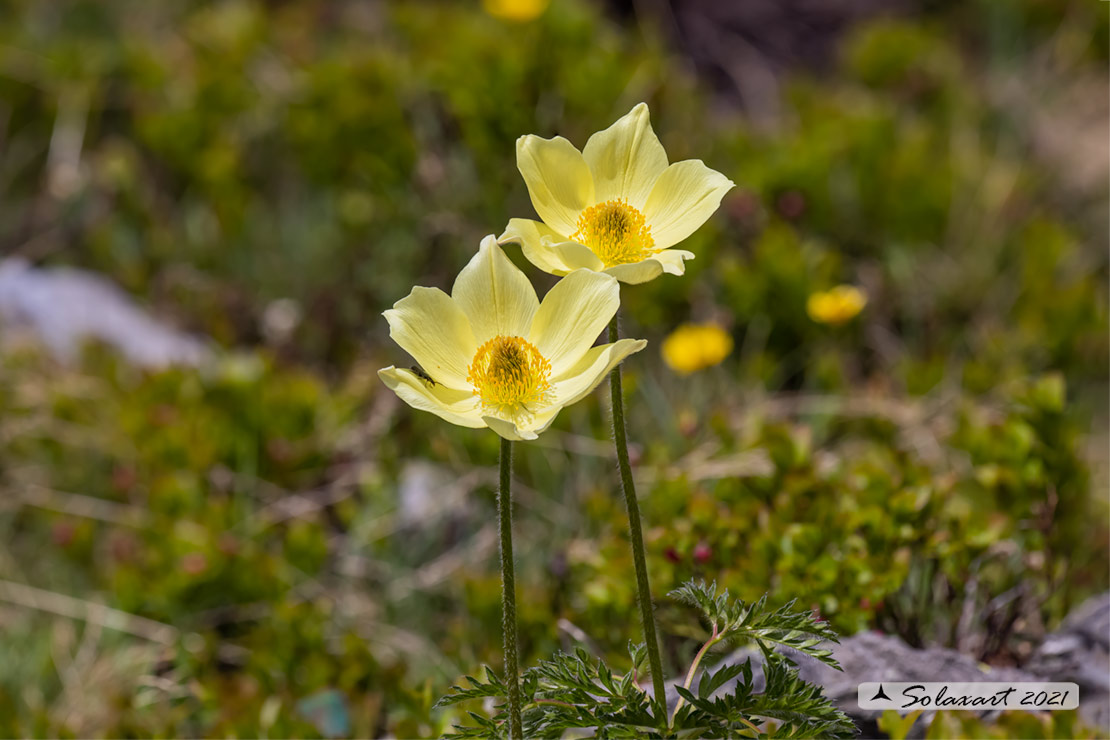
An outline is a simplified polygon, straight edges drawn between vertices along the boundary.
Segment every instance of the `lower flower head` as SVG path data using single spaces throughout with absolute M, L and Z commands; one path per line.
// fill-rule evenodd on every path
M 816 322 L 834 325 L 844 324 L 859 314 L 867 302 L 867 295 L 860 289 L 851 285 L 839 285 L 828 291 L 817 292 L 809 296 L 806 306 L 807 314 Z
M 390 336 L 421 365 L 420 371 L 391 367 L 378 371 L 383 381 L 407 403 L 459 425 L 475 428 L 488 427 L 507 439 L 532 439 L 549 426 L 562 408 L 584 398 L 623 358 L 647 345 L 643 340 L 623 339 L 611 344 L 593 346 L 595 339 L 615 313 L 619 304 L 619 284 L 611 276 L 586 270 L 575 271 L 558 282 L 540 303 L 528 279 L 504 254 L 491 235 L 456 280 L 450 296 L 436 289 L 418 287 L 384 314 L 390 326 Z

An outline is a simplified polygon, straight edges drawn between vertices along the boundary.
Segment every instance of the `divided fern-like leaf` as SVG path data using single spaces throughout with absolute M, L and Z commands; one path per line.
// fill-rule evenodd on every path
M 716 583 L 689 582 L 672 592 L 673 597 L 699 610 L 715 629 L 718 640 L 755 642 L 763 654 L 764 689 L 757 692 L 755 670 L 751 660 L 703 670 L 696 694 L 680 686 L 675 688 L 685 702 L 670 719 L 655 717 L 653 701 L 637 683 L 646 662 L 645 645 L 628 643 L 629 669 L 622 674 L 580 648 L 571 653 L 559 653 L 524 672 L 521 682 L 524 736 L 557 739 L 574 730 L 600 738 L 681 738 L 755 736 L 762 737 L 851 737 L 856 732 L 852 721 L 823 696 L 820 687 L 805 682 L 789 659 L 774 649 L 785 645 L 838 668 L 824 642 L 836 642 L 835 632 L 807 612 L 793 612 L 794 602 L 775 610 L 767 607 L 765 597 L 751 604 L 729 598 L 727 591 L 717 594 Z M 473 699 L 499 699 L 493 717 L 470 713 L 476 724 L 455 728 L 460 738 L 504 737 L 507 729 L 506 688 L 503 679 L 486 666 L 484 681 L 468 676 L 466 688 L 457 686 L 435 706 L 445 706 Z
M 716 697 L 711 696 L 727 679 L 717 681 L 717 687 L 699 690 L 696 694 L 682 687 L 676 687 L 678 694 L 690 704 L 676 715 L 676 729 L 693 727 L 706 728 L 709 736 L 734 736 L 737 731 L 764 727 L 768 720 L 774 720 L 773 735 L 766 735 L 760 730 L 761 736 L 788 737 L 854 737 L 856 729 L 849 717 L 824 697 L 819 686 L 806 683 L 783 656 L 774 653 L 764 666 L 765 688 L 761 693 L 755 691 L 750 661 L 738 665 L 730 677 L 741 677 L 732 691 Z
M 506 686 L 500 677 L 488 666 L 482 666 L 486 678 L 485 682 L 468 675 L 463 678 L 471 685 L 465 688 L 454 684 L 451 688 L 451 692 L 437 701 L 432 707 L 438 708 L 469 700 L 490 697 L 506 697 Z
M 743 663 L 735 663 L 722 666 L 716 671 L 706 670 L 702 676 L 698 688 L 698 696 L 704 698 L 710 696 L 723 685 L 746 671 L 750 674 L 750 660 Z
M 716 627 L 722 640 L 734 642 L 754 641 L 766 654 L 779 645 L 795 649 L 839 670 L 839 665 L 831 656 L 831 650 L 820 646 L 825 642 L 839 642 L 836 633 L 825 623 L 806 611 L 794 611 L 795 600 L 775 610 L 768 609 L 765 595 L 752 605 L 741 600 L 729 601 L 727 590 L 717 595 L 715 582 L 708 585 L 703 581 L 690 581 L 671 592 L 671 596 L 700 610 L 710 623 Z

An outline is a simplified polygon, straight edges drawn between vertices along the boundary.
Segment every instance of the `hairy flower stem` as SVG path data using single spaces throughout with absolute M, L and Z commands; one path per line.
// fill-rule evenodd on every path
M 689 690 L 697 669 L 708 650 L 718 643 L 722 638 L 719 633 L 717 624 L 715 622 L 710 639 L 704 644 L 696 655 L 689 669 L 684 684 L 684 688 Z M 685 702 L 685 699 L 680 696 L 676 704 L 672 720 L 676 717 L 679 710 Z
M 644 637 L 652 676 L 657 715 L 663 728 L 667 726 L 666 695 L 655 620 L 648 576 L 640 512 L 629 460 L 623 398 L 621 368 L 619 364 L 611 371 L 610 379 L 614 438 L 623 491 L 628 513 L 630 536 L 636 575 L 638 596 Z M 615 314 L 609 326 L 608 339 L 612 344 L 619 340 L 619 317 Z
M 515 576 L 512 543 L 512 510 L 511 487 L 512 463 L 512 442 L 501 437 L 500 456 L 500 483 L 498 495 L 498 503 L 500 523 L 500 544 L 503 592 L 502 596 L 504 661 L 509 708 L 510 740 L 523 740 L 517 642 L 515 591 Z

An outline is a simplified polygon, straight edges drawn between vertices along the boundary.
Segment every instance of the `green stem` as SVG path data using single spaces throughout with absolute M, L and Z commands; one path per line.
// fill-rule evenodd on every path
M 739 722 L 743 724 L 755 734 L 752 736 L 757 738 L 761 736 L 762 732 L 759 727 L 758 727 L 750 721 L 745 718 L 741 716 L 735 717 Z
M 616 450 L 629 521 L 630 537 L 636 574 L 638 597 L 643 631 L 652 677 L 658 718 L 665 729 L 667 723 L 666 694 L 646 562 L 640 512 L 629 459 L 623 398 L 621 368 L 619 364 L 612 370 L 610 379 L 614 436 Z M 609 326 L 608 338 L 611 343 L 619 341 L 619 318 L 615 314 Z
M 512 543 L 512 512 L 511 485 L 512 463 L 512 442 L 501 437 L 500 456 L 500 482 L 498 500 L 500 524 L 500 543 L 503 595 L 503 618 L 504 662 L 508 695 L 510 727 L 510 740 L 523 740 L 517 642 L 515 591 L 515 576 Z
M 538 705 L 551 705 L 560 706 L 568 708 L 575 708 L 574 704 L 567 702 L 556 700 L 537 699 L 532 702 Z
M 704 644 L 696 655 L 690 667 L 684 684 L 684 688 L 689 690 L 697 669 L 708 650 L 721 640 L 716 622 L 713 627 L 713 631 L 709 640 Z M 680 696 L 677 702 L 672 719 L 676 716 L 679 710 L 685 702 L 684 698 Z

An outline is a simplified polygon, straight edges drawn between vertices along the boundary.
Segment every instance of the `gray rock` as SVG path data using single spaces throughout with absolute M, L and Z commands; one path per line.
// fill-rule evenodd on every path
M 467 495 L 471 486 L 464 480 L 460 486 L 458 476 L 452 474 L 448 469 L 425 460 L 413 460 L 405 463 L 400 473 L 398 484 L 399 498 L 399 524 L 404 527 L 424 526 L 464 513 L 467 507 Z
M 1080 686 L 1080 716 L 1089 724 L 1110 731 L 1110 593 L 1090 598 L 1073 611 L 1055 632 L 1049 634 L 1027 663 L 1025 668 L 1045 680 L 1075 682 Z
M 1085 723 L 1110 731 L 1110 597 L 1109 593 L 1088 600 L 1068 616 L 1057 631 L 1049 635 L 1022 669 L 988 666 L 952 649 L 935 647 L 923 649 L 912 648 L 897 637 L 874 632 L 865 632 L 846 638 L 838 645 L 825 644 L 844 670 L 838 671 L 812 658 L 788 649 L 780 650 L 796 663 L 802 679 L 821 685 L 826 695 L 855 721 L 863 737 L 883 737 L 876 722 L 882 712 L 875 710 L 862 710 L 858 705 L 858 684 L 871 681 L 890 682 L 919 681 L 988 682 L 1049 681 L 1074 682 L 1080 686 L 1080 714 Z M 741 663 L 750 658 L 757 690 L 762 690 L 764 683 L 762 654 L 753 646 L 732 652 L 721 660 L 726 663 Z M 915 725 L 909 737 L 922 737 L 934 713 L 926 711 Z M 668 682 L 667 701 L 672 710 L 679 698 L 674 688 L 681 680 Z M 722 695 L 733 690 L 735 681 L 726 684 L 716 693 Z M 980 712 L 987 721 L 998 712 Z M 691 686 L 696 691 L 699 675 Z
M 863 710 L 858 705 L 858 684 L 865 682 L 939 681 L 970 682 L 1036 681 L 1037 677 L 1025 671 L 985 666 L 970 657 L 946 648 L 914 649 L 896 637 L 873 632 L 865 632 L 844 639 L 839 645 L 825 644 L 844 670 L 838 671 L 808 656 L 789 649 L 779 651 L 796 663 L 801 677 L 809 682 L 821 685 L 826 695 L 855 721 L 863 737 L 882 737 L 875 720 L 883 713 L 878 710 Z M 732 652 L 722 660 L 728 663 L 739 663 L 751 658 L 756 688 L 761 691 L 764 681 L 762 668 L 763 658 L 757 648 L 749 647 Z M 927 712 L 917 721 L 915 737 L 927 727 L 933 713 Z M 668 703 L 672 708 L 679 697 L 673 688 L 677 681 L 668 685 Z M 723 694 L 733 691 L 735 681 L 723 685 L 718 693 Z
M 207 345 L 198 339 L 178 331 L 151 317 L 120 289 L 109 281 L 90 272 L 69 268 L 35 268 L 21 258 L 0 259 L 0 319 L 7 328 L 20 327 L 28 329 L 60 360 L 67 361 L 75 359 L 85 339 L 96 339 L 116 349 L 132 364 L 142 367 L 158 368 L 170 365 L 199 365 L 209 353 Z

